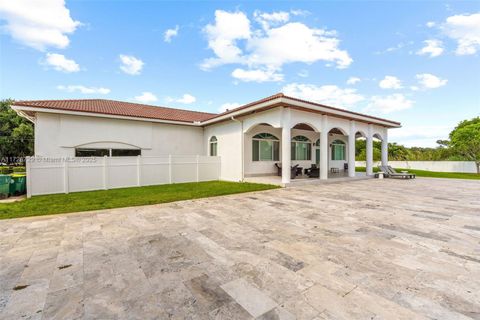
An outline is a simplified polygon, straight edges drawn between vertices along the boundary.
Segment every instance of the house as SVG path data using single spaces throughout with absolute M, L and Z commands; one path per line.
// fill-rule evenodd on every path
M 385 165 L 388 160 L 388 129 L 402 126 L 397 122 L 286 96 L 280 93 L 219 114 L 191 111 L 101 99 L 83 100 L 60 100 L 18 101 L 12 106 L 17 113 L 35 123 L 35 155 L 48 157 L 101 156 L 114 156 L 199 155 L 219 156 L 221 160 L 221 180 L 240 181 L 247 177 L 277 174 L 275 163 L 280 163 L 282 168 L 282 183 L 290 183 L 290 166 L 297 164 L 304 169 L 318 163 L 320 170 L 319 179 L 327 179 L 329 171 L 344 171 L 350 177 L 355 177 L 355 138 L 364 137 L 367 142 L 367 174 L 372 174 L 373 152 L 373 138 L 382 140 L 382 161 Z

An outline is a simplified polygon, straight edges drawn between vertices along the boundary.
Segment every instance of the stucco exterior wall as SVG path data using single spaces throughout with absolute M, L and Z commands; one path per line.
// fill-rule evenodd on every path
M 116 119 L 80 116 L 42 113 L 37 113 L 35 127 L 35 156 L 75 156 L 75 147 L 108 148 L 138 148 L 142 149 L 142 155 L 146 156 L 169 155 L 191 155 L 204 154 L 203 133 L 203 128 L 197 127 L 174 125 L 131 120 Z
M 220 180 L 238 181 L 242 181 L 242 124 L 232 120 L 227 121 L 212 125 L 206 127 L 204 133 L 204 146 L 205 154 L 209 155 L 209 140 L 214 135 L 217 139 L 217 154 L 221 159 L 221 163 Z

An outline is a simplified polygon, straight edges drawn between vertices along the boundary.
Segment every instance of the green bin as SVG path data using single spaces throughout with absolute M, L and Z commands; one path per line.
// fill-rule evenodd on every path
M 26 191 L 26 175 L 14 174 L 11 177 L 10 187 L 9 191 L 10 195 L 20 195 L 25 193 Z
M 0 175 L 0 199 L 7 198 L 9 195 L 10 186 L 11 182 L 11 177 L 8 175 Z

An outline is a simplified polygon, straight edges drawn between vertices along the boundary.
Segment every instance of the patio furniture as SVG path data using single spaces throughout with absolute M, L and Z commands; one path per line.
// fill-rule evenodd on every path
M 344 171 L 348 171 L 348 163 L 344 163 Z
M 291 166 L 291 179 L 295 179 L 295 178 L 297 174 L 297 169 L 299 165 L 298 164 L 294 166 Z M 277 176 L 282 176 L 282 168 L 280 164 L 279 163 L 275 163 L 275 167 L 277 168 Z M 302 170 L 301 167 L 300 170 Z
M 306 169 L 305 170 L 305 174 L 310 178 L 318 178 L 319 176 L 319 169 L 316 164 L 312 164 L 310 168 Z
M 281 166 L 277 163 L 275 163 L 275 167 L 277 168 L 277 176 L 281 176 L 282 175 L 282 171 Z
M 339 168 L 333 167 L 330 169 L 331 173 L 339 173 Z
M 380 171 L 376 173 L 375 173 L 374 177 L 379 179 L 383 179 L 384 177 L 385 172 L 381 171 Z
M 404 172 L 406 173 L 399 173 L 394 169 L 390 166 L 379 166 L 379 169 L 384 172 L 385 177 L 390 178 L 388 177 L 395 178 L 414 179 L 415 179 L 416 175 L 412 173 Z
M 302 175 L 303 169 L 303 167 L 297 167 L 296 170 L 296 176 L 301 175 Z

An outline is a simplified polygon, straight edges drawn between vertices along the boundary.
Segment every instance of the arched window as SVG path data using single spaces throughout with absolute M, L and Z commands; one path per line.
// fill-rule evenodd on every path
M 292 139 L 291 146 L 291 159 L 294 160 L 311 160 L 311 143 L 309 139 L 304 136 L 296 136 Z
M 345 142 L 341 141 L 343 140 L 334 140 L 331 145 L 332 149 L 331 154 L 331 159 L 334 160 L 345 160 Z
M 252 139 L 252 161 L 279 161 L 279 139 L 273 135 L 268 133 L 262 133 L 255 135 Z
M 217 156 L 217 138 L 214 136 L 213 135 L 210 139 L 209 143 L 210 145 L 210 156 Z

